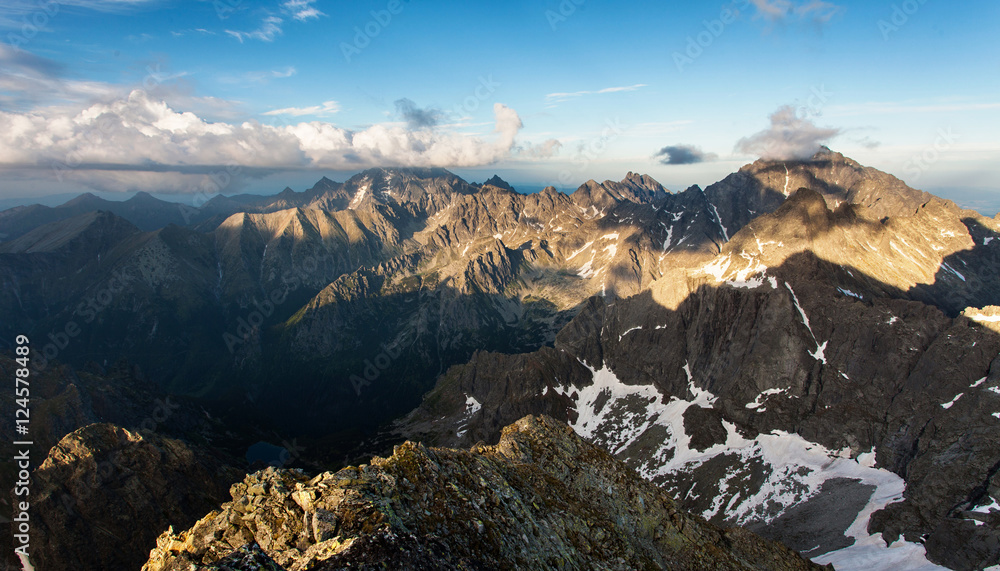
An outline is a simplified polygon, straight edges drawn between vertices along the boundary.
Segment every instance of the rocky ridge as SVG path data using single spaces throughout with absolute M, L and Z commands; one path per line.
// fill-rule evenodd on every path
M 169 532 L 160 537 L 143 571 L 206 569 L 236 550 L 261 551 L 288 571 L 358 568 L 429 569 L 549 569 L 819 569 L 786 548 L 739 529 L 722 530 L 677 509 L 669 497 L 561 423 L 545 417 L 527 417 L 506 428 L 497 446 L 477 446 L 468 451 L 432 448 L 409 442 L 397 447 L 392 456 L 310 478 L 300 472 L 271 469 L 249 476 L 231 489 L 233 500 L 180 534 Z

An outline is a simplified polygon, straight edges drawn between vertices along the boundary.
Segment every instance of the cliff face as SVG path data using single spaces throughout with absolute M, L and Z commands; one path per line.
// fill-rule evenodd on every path
M 670 497 L 602 450 L 578 437 L 569 427 L 550 418 L 529 416 L 505 428 L 498 444 L 463 450 L 431 448 L 409 442 L 397 447 L 390 458 L 372 458 L 372 463 L 310 478 L 300 472 L 270 469 L 249 476 L 230 490 L 233 499 L 183 533 L 163 533 L 143 571 L 159 571 L 222 568 L 220 561 L 252 560 L 246 568 L 274 568 L 274 563 L 292 571 L 354 568 L 427 569 L 819 569 L 790 550 L 741 529 L 722 530 L 678 509 Z

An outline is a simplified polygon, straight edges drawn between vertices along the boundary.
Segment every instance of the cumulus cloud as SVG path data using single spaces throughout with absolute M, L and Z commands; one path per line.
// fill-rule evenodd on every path
M 653 156 L 660 159 L 660 164 L 671 165 L 682 165 L 699 163 L 716 159 L 717 155 L 713 153 L 706 153 L 696 146 L 690 145 L 679 144 L 663 147 Z
M 407 98 L 402 98 L 394 102 L 397 112 L 406 122 L 411 129 L 419 129 L 432 128 L 438 125 L 444 114 L 440 110 L 432 108 L 420 108 L 411 100 Z
M 757 10 L 758 16 L 773 22 L 783 23 L 796 20 L 806 20 L 818 23 L 826 23 L 842 11 L 843 7 L 821 0 L 810 0 L 806 2 L 795 2 L 791 0 L 750 0 Z
M 395 123 L 373 125 L 363 130 L 348 130 L 319 120 L 289 125 L 269 125 L 254 121 L 238 123 L 210 122 L 191 112 L 181 112 L 137 89 L 126 97 L 107 103 L 96 103 L 70 115 L 63 109 L 41 108 L 28 112 L 0 112 L 0 170 L 32 168 L 38 173 L 79 181 L 98 189 L 117 190 L 192 191 L 198 188 L 188 185 L 202 173 L 235 166 L 260 172 L 299 169 L 349 170 L 371 166 L 420 166 L 467 167 L 489 165 L 511 156 L 522 123 L 516 111 L 500 103 L 494 104 L 495 136 L 488 140 L 455 132 L 430 129 L 411 129 Z
M 791 105 L 783 105 L 770 115 L 770 127 L 755 134 L 741 139 L 736 144 L 736 151 L 742 153 L 756 155 L 763 159 L 778 160 L 802 159 L 811 157 L 822 146 L 828 141 L 841 133 L 840 129 L 819 127 L 807 118 L 800 118 L 796 113 L 795 107 Z

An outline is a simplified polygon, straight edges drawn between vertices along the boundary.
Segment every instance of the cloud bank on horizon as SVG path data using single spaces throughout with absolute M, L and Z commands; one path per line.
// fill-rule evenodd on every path
M 517 134 L 523 125 L 516 111 L 501 103 L 494 103 L 495 137 L 490 140 L 451 131 L 436 130 L 423 116 L 423 124 L 410 128 L 397 124 L 377 124 L 356 132 L 318 121 L 273 126 L 250 120 L 242 123 L 208 122 L 193 113 L 177 111 L 137 89 L 126 98 L 89 106 L 74 115 L 66 115 L 61 108 L 51 112 L 41 109 L 26 113 L 0 112 L 0 167 L 37 169 L 103 190 L 155 189 L 161 192 L 195 192 L 197 180 L 213 168 L 250 167 L 261 171 L 303 169 L 353 170 L 375 166 L 421 166 L 466 167 L 489 165 L 511 155 Z M 416 112 L 404 103 L 404 114 Z

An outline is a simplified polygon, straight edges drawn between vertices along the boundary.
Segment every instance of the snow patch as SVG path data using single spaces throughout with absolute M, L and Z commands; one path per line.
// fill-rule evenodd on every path
M 349 208 L 355 208 L 363 200 L 371 186 L 370 183 L 367 182 L 359 188 L 357 193 L 349 205 Z
M 625 335 L 629 333 L 638 330 L 640 330 L 644 327 L 640 326 L 636 326 L 631 328 L 627 330 L 619 336 L 619 341 L 621 341 Z
M 974 321 L 982 323 L 987 323 L 1000 322 L 1000 314 L 995 315 L 972 314 L 968 316 Z
M 822 344 L 818 344 L 815 352 L 808 353 L 815 359 L 822 362 L 823 364 L 827 363 L 825 356 L 825 350 L 828 344 L 828 341 L 824 341 Z
M 716 221 L 723 233 L 724 238 L 724 242 L 729 242 L 728 230 L 723 224 L 720 216 L 715 205 L 709 201 L 709 206 L 711 207 L 713 212 L 715 216 Z
M 752 289 L 763 285 L 767 267 L 761 263 L 756 255 L 750 254 L 743 250 L 739 256 L 747 261 L 747 267 L 737 271 L 733 279 L 726 281 L 730 286 Z M 750 276 L 758 276 L 751 279 Z
M 941 404 L 941 407 L 945 409 L 950 409 L 963 395 L 964 397 L 964 393 L 960 393 L 956 396 L 949 402 Z
M 571 260 L 578 255 L 589 248 L 593 245 L 593 241 L 586 243 L 582 248 L 572 253 L 567 259 L 567 261 Z
M 838 287 L 837 289 L 843 294 L 849 296 L 856 298 L 863 301 L 863 296 L 848 289 Z
M 481 410 L 482 406 L 475 398 L 469 395 L 466 395 L 466 406 L 461 420 L 459 421 L 460 425 L 456 433 L 457 437 L 461 438 L 467 431 L 466 427 L 469 421 L 475 414 Z
M 755 410 L 762 406 L 769 396 L 788 392 L 788 387 L 783 389 L 768 389 L 760 393 L 753 402 L 745 404 L 745 408 Z M 763 412 L 762 408 L 761 412 Z
M 592 268 L 592 265 L 594 261 L 594 255 L 592 255 L 591 259 L 584 264 L 579 270 L 577 275 L 583 278 L 588 279 L 597 275 L 597 271 Z
M 666 253 L 671 243 L 673 231 L 673 226 L 667 227 L 663 222 L 659 223 L 666 229 L 667 233 L 666 237 L 663 244 L 662 251 L 664 253 Z
M 938 569 L 927 562 L 922 546 L 900 541 L 887 546 L 880 534 L 868 535 L 867 528 L 871 515 L 891 503 L 902 500 L 906 482 L 889 471 L 874 468 L 875 450 L 861 455 L 855 460 L 793 434 L 777 431 L 748 440 L 739 433 L 733 423 L 722 421 L 727 433 L 725 442 L 701 451 L 694 450 L 683 426 L 684 413 L 691 406 L 710 406 L 716 397 L 706 390 L 695 387 L 689 362 L 683 368 L 694 400 L 668 399 L 653 385 L 629 385 L 622 383 L 607 366 L 598 371 L 581 361 L 592 372 L 592 384 L 581 389 L 570 385 L 553 388 L 559 395 L 574 395 L 577 418 L 571 425 L 578 434 L 617 454 L 626 450 L 651 428 L 658 426 L 665 428 L 668 436 L 637 470 L 645 478 L 651 480 L 680 472 L 687 472 L 720 455 L 732 456 L 739 467 L 759 462 L 765 466 L 765 481 L 746 495 L 725 493 L 729 481 L 744 477 L 742 472 L 731 473 L 721 482 L 718 500 L 702 515 L 709 519 L 724 509 L 737 526 L 752 521 L 772 521 L 790 507 L 818 494 L 824 482 L 834 478 L 854 479 L 875 489 L 868 503 L 845 533 L 856 540 L 850 547 L 821 555 L 813 560 L 821 564 L 833 563 L 839 571 L 850 570 Z
M 950 272 L 956 276 L 964 282 L 966 279 L 963 275 L 946 263 L 942 262 L 940 267 Z
M 796 295 L 793 289 L 788 282 L 783 282 L 791 294 L 793 299 L 794 304 L 804 324 L 807 328 L 815 340 L 815 337 L 811 328 L 809 320 Z
M 722 281 L 725 274 L 732 262 L 730 253 L 723 257 L 719 257 L 714 261 L 701 268 L 699 272 L 714 276 L 716 282 Z

